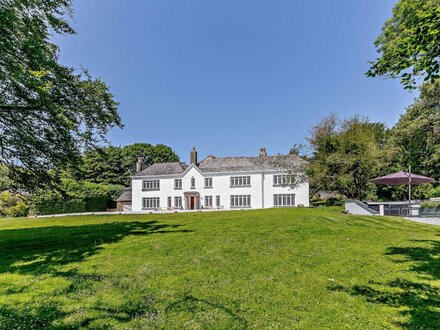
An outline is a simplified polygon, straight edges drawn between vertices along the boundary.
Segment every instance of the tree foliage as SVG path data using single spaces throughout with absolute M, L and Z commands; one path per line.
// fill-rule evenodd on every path
M 433 83 L 424 83 L 420 89 L 420 95 L 401 117 L 396 125 L 392 128 L 390 136 L 390 142 L 392 146 L 398 150 L 396 162 L 401 169 L 404 169 L 411 165 L 413 172 L 438 179 L 440 178 L 440 81 L 438 80 Z
M 312 149 L 312 153 L 308 170 L 310 176 L 311 186 L 315 191 L 331 191 L 340 193 L 350 198 L 363 198 L 371 187 L 369 180 L 380 171 L 384 157 L 384 146 L 386 139 L 386 128 L 384 124 L 371 122 L 366 118 L 357 115 L 347 119 L 340 120 L 333 114 L 322 120 L 311 129 L 311 136 L 307 139 Z
M 80 151 L 96 144 L 104 139 L 106 134 L 111 127 L 122 125 L 117 110 L 117 105 L 107 85 L 99 79 L 95 79 L 86 71 L 63 66 L 59 62 L 59 48 L 50 40 L 53 33 L 69 35 L 75 33 L 66 20 L 66 16 L 72 13 L 71 0 L 2 0 L 0 4 L 0 162 L 8 165 L 18 178 L 29 187 L 35 187 L 50 180 L 47 174 L 53 167 L 76 166 L 80 158 Z
M 414 88 L 418 77 L 421 77 L 432 82 L 436 79 L 440 77 L 440 0 L 399 0 L 393 9 L 393 14 L 391 18 L 385 22 L 381 33 L 375 42 L 378 52 L 381 56 L 371 63 L 371 67 L 366 75 L 371 77 L 382 76 L 393 78 L 400 78 L 403 85 L 407 88 Z
M 144 162 L 145 166 L 149 166 L 154 163 L 179 161 L 179 158 L 171 148 L 163 144 L 153 145 L 146 143 L 137 143 L 121 147 L 116 147 L 112 146 L 96 148 L 85 153 L 83 157 L 83 178 L 92 182 L 98 183 L 130 185 L 130 178 L 135 172 L 136 162 L 139 157 L 144 157 Z

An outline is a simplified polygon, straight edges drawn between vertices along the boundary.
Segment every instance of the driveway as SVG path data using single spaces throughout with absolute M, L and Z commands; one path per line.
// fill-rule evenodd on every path
M 406 217 L 406 219 L 417 222 L 423 223 L 440 226 L 440 218 L 431 218 L 413 217 Z

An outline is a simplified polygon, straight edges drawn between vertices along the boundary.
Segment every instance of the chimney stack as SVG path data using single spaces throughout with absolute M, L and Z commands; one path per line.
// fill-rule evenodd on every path
M 260 157 L 266 157 L 267 155 L 266 148 L 260 148 L 259 158 Z
M 136 164 L 136 173 L 137 173 L 143 170 L 144 162 L 143 164 L 144 158 L 145 157 L 138 157 L 138 160 Z
M 190 153 L 190 164 L 193 164 L 197 166 L 197 152 L 195 148 L 196 147 L 193 147 Z

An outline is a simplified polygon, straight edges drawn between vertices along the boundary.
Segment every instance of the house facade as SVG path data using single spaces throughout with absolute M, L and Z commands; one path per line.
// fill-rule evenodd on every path
M 295 155 L 279 156 L 267 156 L 265 148 L 260 150 L 260 155 L 256 157 L 226 157 L 218 158 L 210 155 L 198 163 L 195 147 L 190 152 L 190 164 L 188 165 L 177 162 L 167 163 L 156 163 L 144 169 L 142 159 L 138 160 L 136 173 L 132 178 L 132 211 L 165 210 L 231 209 L 253 209 L 281 207 L 309 206 L 309 185 L 306 177 L 298 184 L 293 187 L 288 183 L 292 176 L 287 173 L 294 173 L 291 169 L 303 168 L 305 161 Z

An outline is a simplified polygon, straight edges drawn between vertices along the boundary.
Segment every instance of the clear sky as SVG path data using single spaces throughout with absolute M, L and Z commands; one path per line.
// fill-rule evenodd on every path
M 76 0 L 73 28 L 79 33 L 75 36 L 55 37 L 61 48 L 61 62 L 70 66 L 87 68 L 93 76 L 101 77 L 108 84 L 120 105 L 119 111 L 125 125 L 124 129 L 113 130 L 108 137 L 115 146 L 137 142 L 162 143 L 171 146 L 186 162 L 191 146 L 197 147 L 200 158 L 210 154 L 221 156 L 257 155 L 259 147 L 266 147 L 269 154 L 286 153 L 294 143 L 304 143 L 310 126 L 333 111 L 344 117 L 357 113 L 367 115 L 373 120 L 392 125 L 417 94 L 405 92 L 398 81 L 364 77 L 368 62 L 377 56 L 373 43 L 383 23 L 391 14 L 393 0 L 265 0 Z

